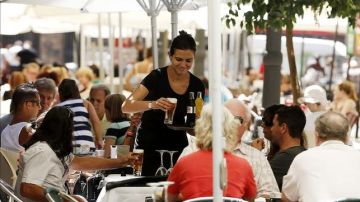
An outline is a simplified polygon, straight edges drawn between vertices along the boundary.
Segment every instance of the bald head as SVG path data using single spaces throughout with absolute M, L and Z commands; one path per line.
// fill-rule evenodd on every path
M 336 140 L 340 140 L 345 142 L 347 139 L 347 135 L 349 128 L 349 123 L 346 117 L 339 113 L 335 112 L 326 112 L 316 119 L 315 124 L 315 129 L 318 134 L 319 138 L 323 141 L 334 139 Z
M 237 99 L 231 99 L 227 101 L 226 101 L 224 105 L 234 116 L 239 116 L 243 118 L 245 122 L 250 123 L 251 115 L 249 110 L 246 104 L 245 104 L 241 101 Z

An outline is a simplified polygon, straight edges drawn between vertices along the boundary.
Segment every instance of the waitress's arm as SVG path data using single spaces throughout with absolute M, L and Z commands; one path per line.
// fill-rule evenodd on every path
M 150 109 L 149 107 L 149 103 L 152 101 L 143 101 L 143 99 L 147 96 L 149 92 L 147 88 L 141 84 L 139 84 L 139 87 L 126 99 L 122 105 L 122 111 L 125 113 L 133 113 L 142 112 Z
M 122 106 L 122 109 L 123 113 L 132 113 L 143 112 L 152 109 L 159 109 L 165 111 L 169 108 L 171 107 L 171 103 L 168 102 L 166 98 L 162 98 L 162 97 L 157 100 L 151 101 L 144 101 L 143 99 L 147 96 L 149 92 L 147 88 L 141 84 L 139 84 L 139 86 L 124 102 Z

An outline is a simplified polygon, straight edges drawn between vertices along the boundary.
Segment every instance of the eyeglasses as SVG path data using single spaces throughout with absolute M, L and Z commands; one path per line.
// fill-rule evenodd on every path
M 273 122 L 268 120 L 266 120 L 263 116 L 262 120 L 262 124 L 267 127 L 269 127 L 273 126 Z
M 239 120 L 242 125 L 244 123 L 244 119 L 240 116 L 234 116 L 234 118 Z

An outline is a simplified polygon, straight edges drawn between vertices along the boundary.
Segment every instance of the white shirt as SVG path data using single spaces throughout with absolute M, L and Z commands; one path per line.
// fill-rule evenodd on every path
M 19 151 L 23 151 L 24 149 L 19 143 L 19 138 L 21 130 L 29 123 L 26 122 L 22 122 L 11 125 L 7 125 L 1 134 L 1 147 L 6 149 L 18 152 Z
M 15 188 L 16 195 L 21 197 L 20 192 L 20 186 L 22 182 L 27 183 L 34 184 L 44 188 L 52 187 L 64 192 L 66 192 L 65 186 L 65 182 L 67 178 L 68 169 L 65 167 L 68 167 L 73 157 L 72 155 L 69 155 L 64 162 L 64 165 L 61 161 L 56 155 L 55 153 L 46 142 L 37 142 L 27 149 L 23 156 L 20 157 L 19 166 L 19 172 Z M 25 201 L 32 201 L 28 199 L 21 198 Z
M 240 143 L 235 149 L 233 153 L 234 154 L 243 158 L 248 161 L 252 168 L 256 184 L 257 190 L 257 198 L 265 195 L 270 196 L 270 195 L 279 193 L 279 189 L 277 185 L 276 180 L 273 173 L 269 163 L 263 153 L 256 149 L 244 143 Z M 179 159 L 186 155 L 194 152 L 198 150 L 196 144 L 195 137 L 192 137 L 189 141 L 189 146 L 185 147 L 179 158 Z
M 315 129 L 315 122 L 317 118 L 321 115 L 327 111 L 320 111 L 318 112 L 310 112 L 306 114 L 306 124 L 304 128 L 304 133 L 306 138 L 307 144 L 307 148 L 311 148 L 316 146 Z
M 342 198 L 360 198 L 360 191 L 359 187 L 360 183 L 360 152 L 344 144 L 343 142 L 335 140 L 330 140 L 323 143 L 319 146 L 315 147 L 303 152 L 296 156 L 289 169 L 288 174 L 284 176 L 282 190 L 284 195 L 291 201 L 319 202 L 326 201 L 335 201 Z

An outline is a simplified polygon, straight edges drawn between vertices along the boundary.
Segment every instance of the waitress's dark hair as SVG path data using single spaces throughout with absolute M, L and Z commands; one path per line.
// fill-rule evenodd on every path
M 79 99 L 80 97 L 80 93 L 75 81 L 76 80 L 68 79 L 64 79 L 59 86 L 59 90 L 60 101 L 62 102 L 71 99 Z
M 189 34 L 183 30 L 181 30 L 180 32 L 179 30 L 179 35 L 174 38 L 171 44 L 170 51 L 169 53 L 171 57 L 175 52 L 175 49 L 187 50 L 191 50 L 195 52 L 196 52 L 196 43 L 193 37 Z
M 47 143 L 52 149 L 56 154 L 59 159 L 63 159 L 70 154 L 73 150 L 72 142 L 73 138 L 73 118 L 74 114 L 69 108 L 60 106 L 56 106 L 49 110 L 43 120 L 40 126 L 30 140 L 26 143 L 25 147 L 26 149 L 32 145 L 39 141 L 43 141 Z

